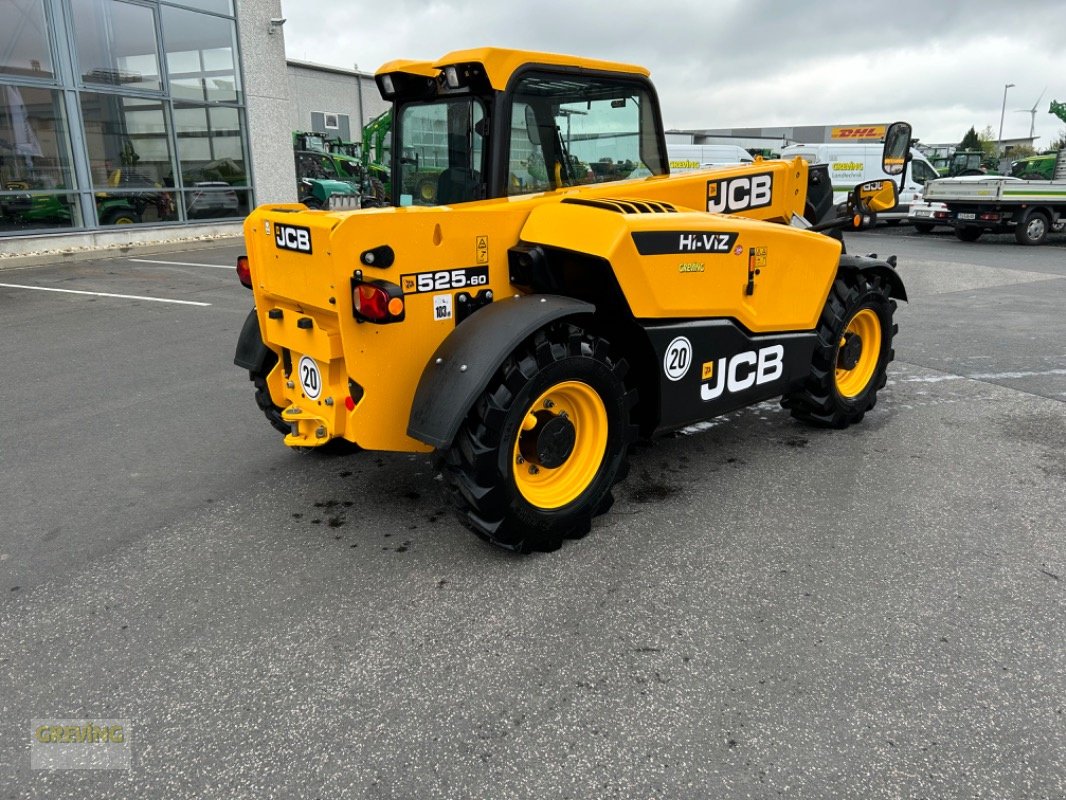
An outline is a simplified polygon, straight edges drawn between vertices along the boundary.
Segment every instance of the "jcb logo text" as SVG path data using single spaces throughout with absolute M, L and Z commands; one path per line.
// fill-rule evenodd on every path
M 720 358 L 715 362 L 708 362 L 703 365 L 703 378 L 710 381 L 701 384 L 701 397 L 703 401 L 711 401 L 722 395 L 723 391 L 734 393 L 779 379 L 783 374 L 784 347 L 779 344 L 752 351 L 745 351 L 732 356 Z
M 707 212 L 724 213 L 734 213 L 748 209 L 752 209 L 770 205 L 772 201 L 772 192 L 773 176 L 771 172 L 756 175 L 744 176 L 707 182 Z
M 310 230 L 307 228 L 276 223 L 274 227 L 276 247 L 308 254 L 312 253 Z

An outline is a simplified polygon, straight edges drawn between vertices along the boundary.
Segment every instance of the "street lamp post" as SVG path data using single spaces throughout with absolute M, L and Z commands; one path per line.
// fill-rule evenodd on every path
M 1002 137 L 1007 93 L 1008 89 L 1016 85 L 1012 83 L 1007 83 L 1004 87 L 1003 99 L 1001 111 L 1001 118 L 997 143 L 998 151 L 999 155 L 1002 155 L 1003 150 Z

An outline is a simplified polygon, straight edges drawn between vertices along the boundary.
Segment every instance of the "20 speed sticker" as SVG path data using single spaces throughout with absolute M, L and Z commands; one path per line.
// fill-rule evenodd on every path
M 686 375 L 692 361 L 692 346 L 690 340 L 685 337 L 677 337 L 669 343 L 664 357 L 663 366 L 664 372 L 667 378 L 672 381 L 678 381 Z
M 318 398 L 322 389 L 322 381 L 318 365 L 314 359 L 305 355 L 298 361 L 298 373 L 303 391 L 307 398 L 313 400 Z
M 452 290 L 486 285 L 488 281 L 488 266 L 483 266 L 401 275 L 401 287 L 405 294 Z

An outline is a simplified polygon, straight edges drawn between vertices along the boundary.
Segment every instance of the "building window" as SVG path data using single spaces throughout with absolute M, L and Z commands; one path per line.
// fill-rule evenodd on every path
M 141 223 L 152 224 L 244 216 L 254 204 L 248 171 L 247 140 L 233 0 L 0 0 L 0 237 L 59 228 L 82 228 Z
M 236 55 L 237 49 L 235 24 L 232 20 L 172 7 L 162 7 L 164 47 L 171 94 L 175 100 L 218 102 L 240 102 L 242 98 Z
M 6 0 L 1 17 L 3 21 L 0 25 L 0 74 L 49 80 L 54 77 L 48 28 L 42 0 Z
M 114 0 L 72 0 L 72 5 L 79 77 L 86 84 L 101 84 L 157 92 L 161 90 L 161 83 L 154 11 L 150 7 Z
M 248 213 L 250 205 L 240 110 L 229 107 L 183 105 L 175 105 L 174 114 L 182 192 L 181 197 L 187 217 L 191 219 L 243 216 Z
M 99 93 L 83 92 L 80 98 L 98 221 L 102 225 L 168 221 L 178 219 L 173 193 L 174 176 L 163 104 L 158 100 Z
M 74 188 L 70 154 L 70 145 L 59 91 L 24 85 L 1 85 L 0 90 L 0 218 L 0 232 L 10 232 L 41 227 L 68 227 L 81 225 L 72 196 L 57 190 Z

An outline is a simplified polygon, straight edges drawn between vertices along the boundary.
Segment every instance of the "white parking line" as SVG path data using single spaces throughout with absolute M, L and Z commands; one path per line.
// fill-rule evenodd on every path
M 4 283 L 0 283 L 0 287 L 51 292 L 65 293 L 94 296 L 137 300 L 204 307 L 210 306 L 210 303 L 153 297 L 75 290 Z
M 202 267 L 208 268 L 223 269 L 235 271 L 235 265 L 229 266 L 210 264 L 191 262 L 183 262 L 129 258 L 128 261 L 140 263 L 183 266 Z

